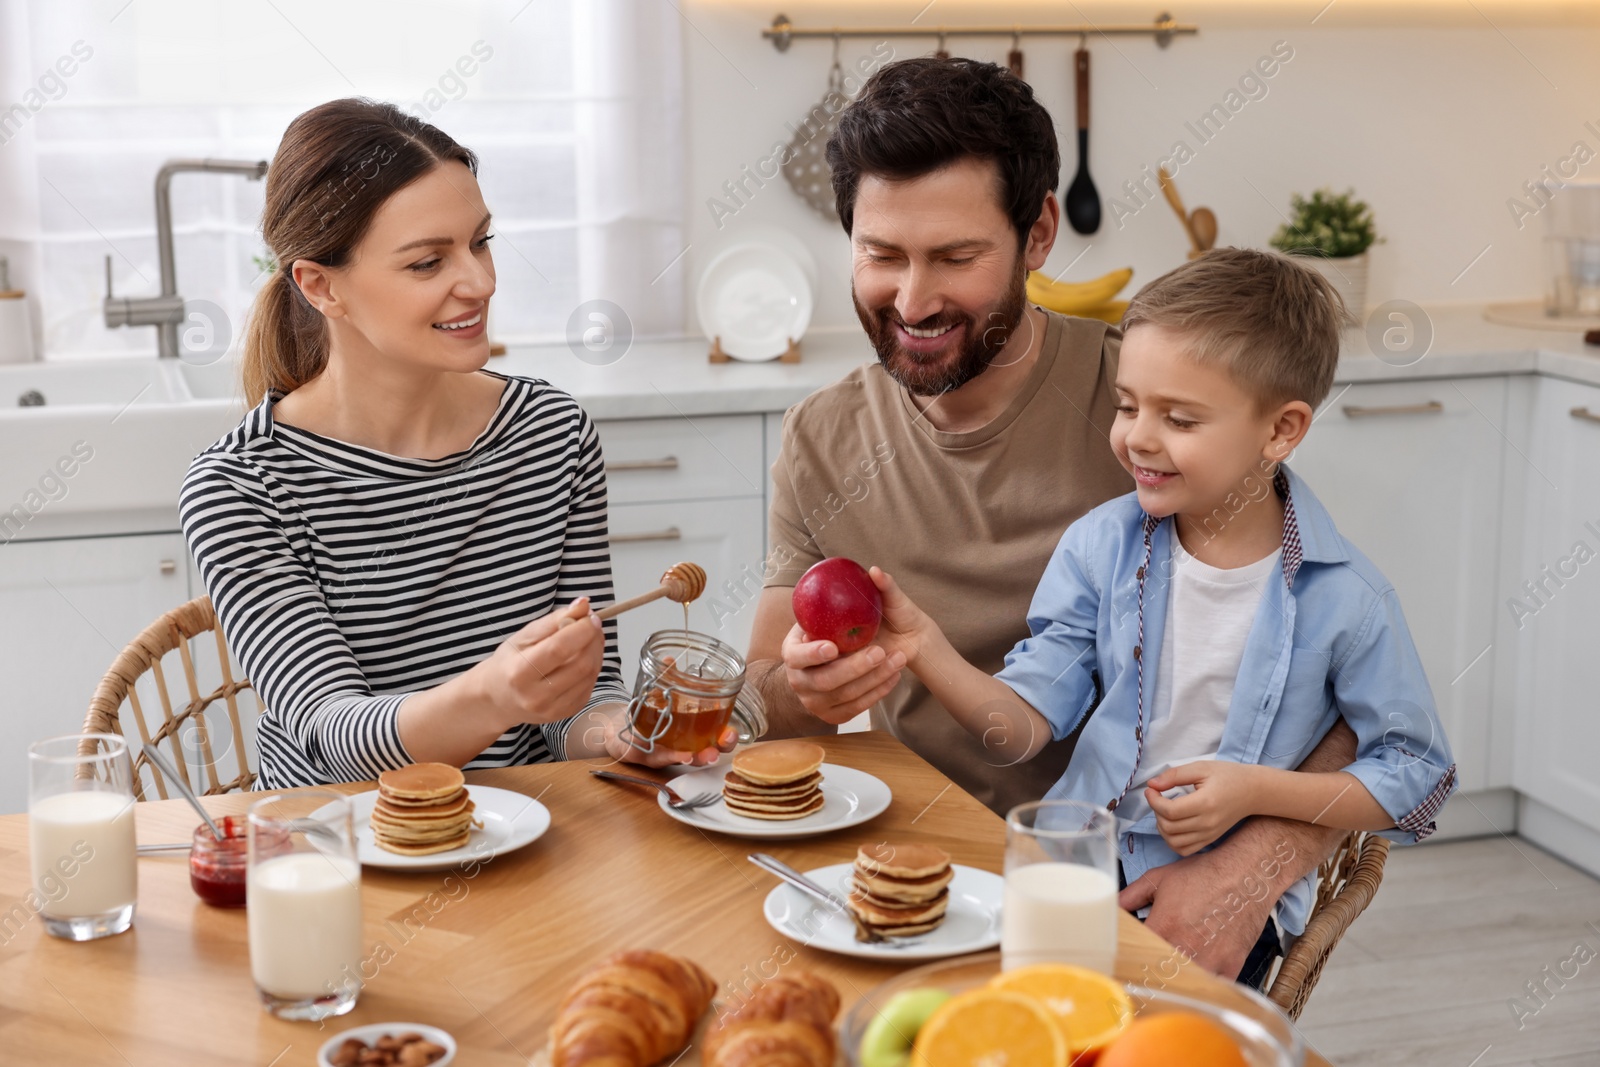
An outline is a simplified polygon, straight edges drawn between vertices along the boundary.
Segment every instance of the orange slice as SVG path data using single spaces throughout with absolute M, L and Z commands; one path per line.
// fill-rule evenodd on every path
M 988 982 L 989 989 L 1006 991 L 1030 997 L 1042 1004 L 1054 1017 L 1067 1043 L 1069 1060 L 1076 1061 L 1082 1053 L 1098 1050 L 1122 1033 L 1133 1017 L 1133 1005 L 1122 983 L 1097 971 L 1060 963 L 1040 963 L 1003 972 Z
M 1018 993 L 982 988 L 956 995 L 931 1016 L 916 1036 L 910 1067 L 1068 1067 L 1067 1043 L 1054 1017 L 1038 1000 Z
M 1158 1063 L 1181 1063 L 1188 1067 L 1249 1067 L 1236 1040 L 1219 1024 L 1197 1013 L 1183 1010 L 1139 1019 L 1101 1053 L 1097 1067 L 1138 1067 Z

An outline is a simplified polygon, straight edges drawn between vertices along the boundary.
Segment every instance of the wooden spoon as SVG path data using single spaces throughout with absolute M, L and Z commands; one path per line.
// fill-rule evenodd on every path
M 1159 181 L 1164 197 L 1177 215 L 1191 242 L 1192 248 L 1197 252 L 1202 250 L 1189 215 L 1183 204 L 1170 175 L 1164 167 L 1158 170 Z
M 1218 222 L 1211 209 L 1204 207 L 1197 207 L 1189 217 L 1189 228 L 1193 235 L 1198 251 L 1203 253 L 1214 248 L 1218 234 Z

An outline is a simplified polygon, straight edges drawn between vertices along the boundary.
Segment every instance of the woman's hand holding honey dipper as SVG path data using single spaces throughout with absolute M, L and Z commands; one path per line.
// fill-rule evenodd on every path
M 568 758 L 606 755 L 614 759 L 655 767 L 686 763 L 698 766 L 709 764 L 736 745 L 739 732 L 732 726 L 724 726 L 715 738 L 695 738 L 706 743 L 694 749 L 675 749 L 660 744 L 641 749 L 628 723 L 628 709 L 626 704 L 607 704 L 592 709 L 568 729 Z M 679 562 L 666 570 L 657 589 L 594 611 L 595 617 L 604 620 L 662 598 L 686 605 L 703 594 L 707 579 L 705 569 L 692 562 Z M 647 696 L 645 707 L 658 713 L 670 703 L 673 713 L 692 715 L 699 709 L 697 699 L 678 694 L 669 700 L 667 688 L 693 685 L 697 677 L 669 659 L 656 687 Z

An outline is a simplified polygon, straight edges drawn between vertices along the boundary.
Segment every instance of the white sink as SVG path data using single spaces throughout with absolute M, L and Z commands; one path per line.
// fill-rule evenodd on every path
M 119 410 L 134 404 L 160 404 L 190 399 L 189 395 L 173 370 L 152 358 L 25 364 L 0 366 L 0 413 L 37 406 L 44 408 L 103 406 Z
M 169 511 L 176 506 L 179 487 L 192 458 L 238 423 L 244 409 L 232 385 L 238 363 L 224 360 L 208 368 L 152 357 L 0 366 L 0 542 L 19 536 L 41 536 L 54 524 L 50 517 L 99 512 Z
M 239 364 L 236 359 L 222 359 L 210 364 L 198 365 L 182 362 L 178 366 L 179 374 L 190 395 L 197 399 L 237 401 L 242 402 L 243 395 Z

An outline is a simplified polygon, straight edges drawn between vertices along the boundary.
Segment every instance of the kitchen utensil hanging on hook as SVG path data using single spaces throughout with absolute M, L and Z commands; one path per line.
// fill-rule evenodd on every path
M 819 103 L 811 108 L 799 124 L 793 127 L 795 133 L 788 146 L 787 159 L 782 168 L 785 178 L 795 193 L 811 207 L 827 218 L 837 220 L 837 207 L 825 150 L 848 100 L 844 93 L 844 77 L 840 60 L 840 37 L 833 35 L 833 57 L 828 76 L 827 90 Z
M 1089 124 L 1089 54 L 1086 48 L 1086 37 L 1080 37 L 1080 45 L 1075 54 L 1078 163 L 1077 171 L 1065 195 L 1064 211 L 1072 228 L 1080 234 L 1090 234 L 1098 231 L 1102 214 L 1101 202 L 1089 172 L 1088 162 Z
M 1020 33 L 1014 33 L 1011 48 L 1007 55 L 1007 65 L 1011 73 L 1019 79 L 1024 79 L 1024 57 L 1020 45 Z
M 946 46 L 945 34 L 941 32 L 938 36 L 938 44 L 935 53 L 935 58 L 945 60 L 950 59 L 950 54 Z

